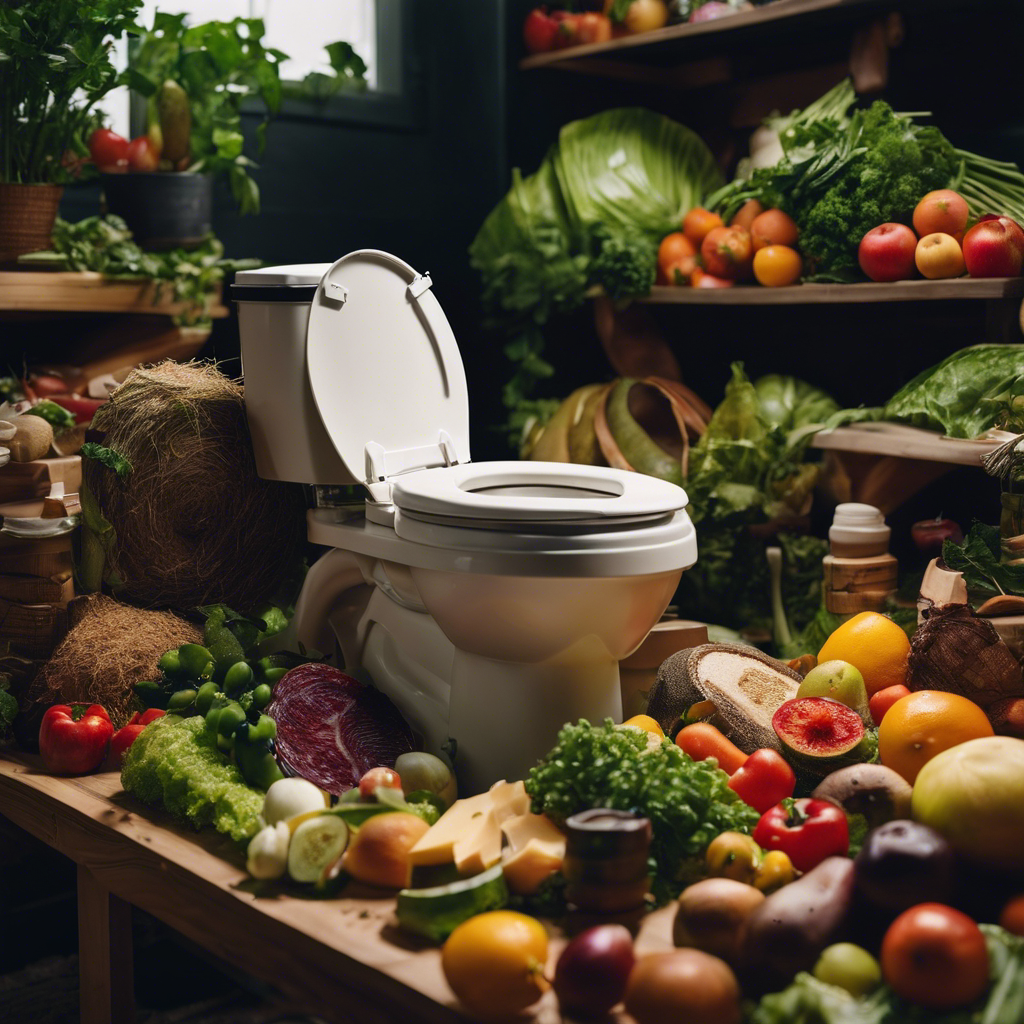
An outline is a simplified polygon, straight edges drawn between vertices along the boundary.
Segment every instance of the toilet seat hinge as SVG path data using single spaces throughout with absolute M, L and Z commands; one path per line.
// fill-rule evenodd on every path
M 432 287 L 432 281 L 428 272 L 416 275 L 408 285 L 406 294 L 410 301 L 417 301 L 421 295 Z
M 365 485 L 370 492 L 373 501 L 389 503 L 391 499 L 391 478 L 415 470 L 452 466 L 460 464 L 454 443 L 446 430 L 440 430 L 436 444 L 389 451 L 377 442 L 368 442 L 365 446 Z

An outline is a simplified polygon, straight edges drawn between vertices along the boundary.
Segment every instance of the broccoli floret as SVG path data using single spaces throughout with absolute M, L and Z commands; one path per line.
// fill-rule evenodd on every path
M 609 297 L 617 299 L 648 294 L 655 281 L 656 271 L 656 251 L 648 239 L 640 232 L 624 231 L 612 234 L 603 226 L 592 233 L 592 244 L 597 248 L 589 269 L 588 284 L 601 286 Z

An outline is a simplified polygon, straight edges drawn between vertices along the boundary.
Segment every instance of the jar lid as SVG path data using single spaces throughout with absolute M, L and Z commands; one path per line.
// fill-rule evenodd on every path
M 834 543 L 888 545 L 891 531 L 879 509 L 871 505 L 853 502 L 840 504 L 836 507 L 832 524 L 829 530 L 829 540 Z

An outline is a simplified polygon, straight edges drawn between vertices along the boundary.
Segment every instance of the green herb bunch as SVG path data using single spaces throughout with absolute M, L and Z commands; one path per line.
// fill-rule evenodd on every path
M 552 750 L 530 772 L 525 784 L 535 813 L 543 813 L 559 823 L 579 811 L 600 807 L 632 811 L 651 819 L 653 837 L 651 851 L 653 870 L 652 890 L 659 904 L 672 898 L 688 883 L 709 842 L 722 832 L 732 830 L 750 833 L 758 820 L 758 813 L 741 801 L 728 786 L 728 775 L 708 761 L 695 762 L 670 740 L 648 751 L 646 735 L 636 730 L 617 728 L 609 718 L 599 726 L 583 720 L 563 727 Z
M 212 21 L 189 28 L 184 14 L 155 13 L 152 29 L 142 31 L 131 55 L 131 65 L 125 76 L 128 86 L 154 104 L 160 87 L 169 80 L 179 83 L 187 95 L 191 114 L 190 146 L 192 162 L 189 171 L 227 175 L 229 185 L 242 213 L 256 213 L 259 209 L 259 189 L 249 172 L 256 164 L 243 152 L 244 142 L 241 126 L 242 102 L 252 98 L 261 101 L 265 115 L 257 130 L 257 149 L 263 151 L 268 118 L 279 110 L 282 98 L 279 64 L 288 57 L 283 51 L 263 46 L 265 30 L 262 18 L 237 18 L 229 22 Z
M 111 59 L 112 42 L 132 28 L 141 0 L 17 0 L 0 4 L 0 183 L 64 183 L 73 177 L 73 157 L 86 156 L 85 139 L 95 122 L 95 104 L 121 81 Z
M 192 326 L 208 321 L 211 304 L 225 273 L 260 266 L 259 260 L 231 260 L 223 258 L 223 245 L 212 234 L 196 251 L 174 250 L 156 253 L 143 251 L 132 239 L 131 233 L 120 218 L 109 214 L 105 217 L 91 217 L 75 223 L 57 219 L 51 241 L 53 250 L 34 255 L 38 258 L 51 259 L 55 253 L 63 257 L 66 269 L 74 271 L 94 271 L 113 279 L 149 278 L 157 281 L 158 295 L 161 287 L 169 289 L 175 301 L 183 304 L 183 311 L 175 317 L 181 325 Z

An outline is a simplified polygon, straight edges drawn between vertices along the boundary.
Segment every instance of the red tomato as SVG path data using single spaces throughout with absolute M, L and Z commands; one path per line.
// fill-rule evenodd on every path
M 734 280 L 718 277 L 706 272 L 698 267 L 691 273 L 691 285 L 696 288 L 726 288 L 731 287 L 735 284 Z
M 402 786 L 400 777 L 394 769 L 385 767 L 376 767 L 368 770 L 361 778 L 359 784 L 360 796 L 366 800 L 373 799 L 375 791 L 379 786 L 401 790 Z
M 70 775 L 81 775 L 95 770 L 105 758 L 114 730 L 105 709 L 98 705 L 54 705 L 47 710 L 42 719 L 39 735 L 39 750 L 48 771 L 53 774 Z
M 753 751 L 730 778 L 728 785 L 746 804 L 763 814 L 784 799 L 792 796 L 795 788 L 796 779 L 792 768 L 778 752 L 769 748 Z
M 948 1010 L 968 1005 L 980 997 L 989 986 L 989 958 L 984 935 L 972 919 L 960 911 L 940 903 L 923 903 L 904 911 L 890 926 L 882 942 L 880 960 L 884 979 L 899 996 L 913 1003 L 935 1010 Z
M 701 256 L 705 270 L 716 277 L 739 280 L 749 276 L 752 264 L 753 250 L 750 232 L 738 227 L 722 227 L 711 228 L 701 244 Z
M 115 732 L 111 740 L 108 755 L 108 761 L 119 768 L 123 761 L 124 754 L 149 723 L 166 714 L 162 709 L 152 708 L 144 712 L 136 713 L 125 726 Z
M 99 169 L 104 171 L 123 170 L 127 168 L 128 151 L 129 144 L 127 140 L 109 129 L 96 129 L 89 138 L 88 146 L 92 160 Z
M 608 42 L 612 37 L 612 24 L 609 18 L 603 14 L 595 12 L 588 12 L 577 15 L 577 34 L 580 43 L 589 44 Z
M 129 169 L 134 172 L 152 172 L 157 170 L 159 163 L 160 155 L 159 151 L 148 136 L 144 135 L 132 140 L 128 147 L 128 158 Z
M 829 856 L 846 855 L 849 849 L 849 830 L 845 812 L 836 805 L 823 800 L 803 798 L 797 800 L 785 799 L 764 813 L 753 833 L 753 840 L 765 850 L 780 850 L 788 855 L 796 869 L 803 872 L 811 870 Z
M 547 13 L 546 8 L 539 7 L 532 10 L 526 17 L 523 28 L 523 36 L 526 47 L 532 53 L 546 52 L 554 48 L 555 42 L 555 35 L 558 29 L 559 22 Z
M 887 711 L 901 698 L 910 694 L 909 688 L 902 684 L 895 684 L 878 691 L 869 698 L 869 708 L 873 721 L 876 726 L 880 725 Z

